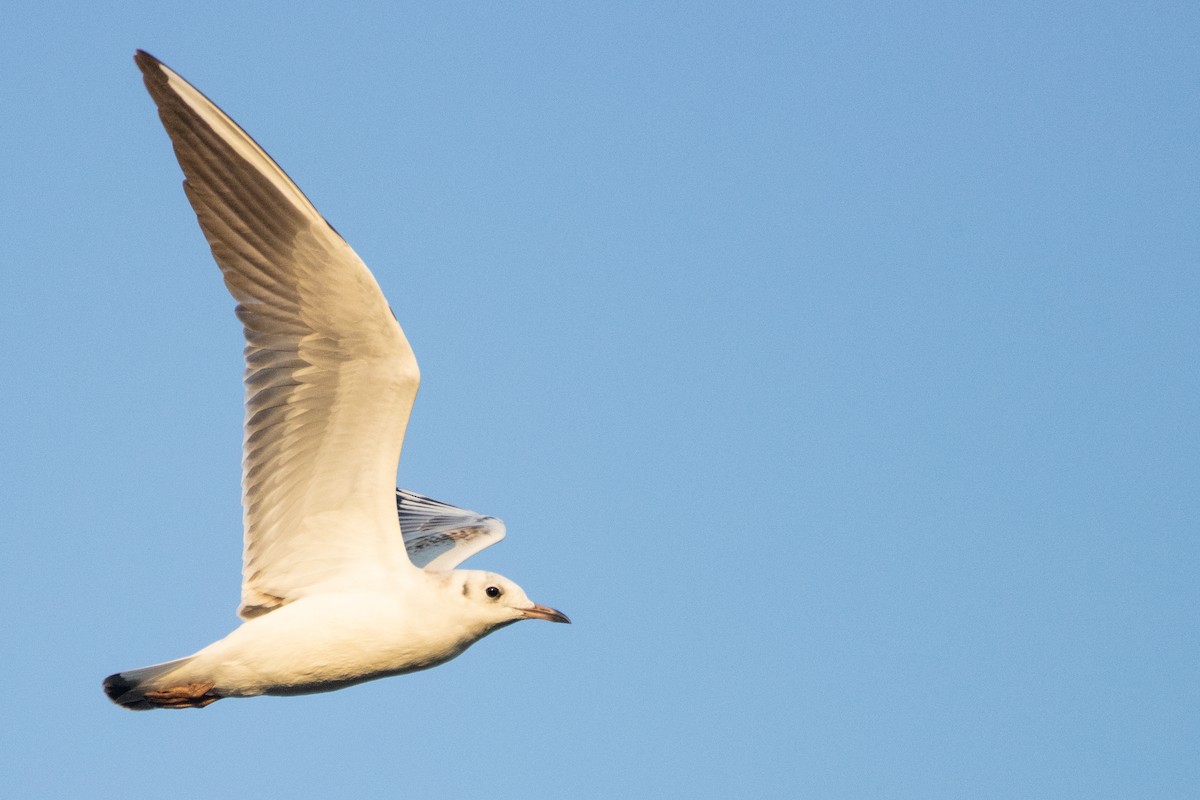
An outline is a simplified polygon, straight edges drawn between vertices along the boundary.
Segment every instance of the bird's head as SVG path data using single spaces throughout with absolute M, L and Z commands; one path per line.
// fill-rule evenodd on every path
M 473 614 L 487 620 L 491 626 L 497 627 L 526 619 L 542 619 L 554 622 L 570 623 L 569 618 L 557 610 L 533 603 L 515 582 L 494 573 L 475 570 L 455 570 L 456 584 L 466 602 L 471 606 Z

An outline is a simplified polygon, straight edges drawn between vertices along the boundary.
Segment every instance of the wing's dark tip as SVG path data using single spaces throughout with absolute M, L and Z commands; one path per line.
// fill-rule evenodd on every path
M 159 59 L 140 49 L 135 52 L 134 60 L 142 74 L 145 85 L 157 105 L 161 106 L 167 93 L 166 87 L 168 81 L 165 67 Z
M 144 72 L 152 66 L 162 64 L 157 58 L 143 50 L 139 49 L 135 53 L 134 60 L 138 67 Z

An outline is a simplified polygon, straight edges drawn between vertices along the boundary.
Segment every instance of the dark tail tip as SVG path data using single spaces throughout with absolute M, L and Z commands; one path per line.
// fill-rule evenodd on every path
M 104 679 L 103 684 L 104 690 L 110 700 L 116 702 L 117 698 L 133 688 L 132 684 L 125 680 L 121 674 L 117 673 L 109 676 Z
M 103 687 L 106 694 L 111 701 L 125 708 L 132 710 L 149 710 L 155 707 L 149 703 L 141 693 L 136 692 L 137 684 L 128 680 L 120 672 L 104 678 Z

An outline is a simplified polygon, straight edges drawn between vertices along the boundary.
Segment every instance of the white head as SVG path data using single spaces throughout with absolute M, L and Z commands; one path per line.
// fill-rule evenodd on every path
M 509 579 L 494 573 L 476 570 L 453 570 L 451 583 L 460 593 L 469 607 L 471 616 L 482 620 L 490 630 L 525 619 L 542 619 L 554 622 L 569 623 L 569 619 L 559 611 L 533 603 L 519 586 Z

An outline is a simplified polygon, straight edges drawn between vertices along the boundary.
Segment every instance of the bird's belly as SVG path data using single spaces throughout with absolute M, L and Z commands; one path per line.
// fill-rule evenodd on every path
M 453 625 L 438 624 L 423 614 L 414 614 L 370 598 L 304 599 L 249 621 L 222 640 L 199 652 L 196 667 L 206 671 L 214 682 L 216 691 L 225 696 L 288 695 L 329 691 L 369 680 L 433 667 L 459 655 L 477 638 Z

